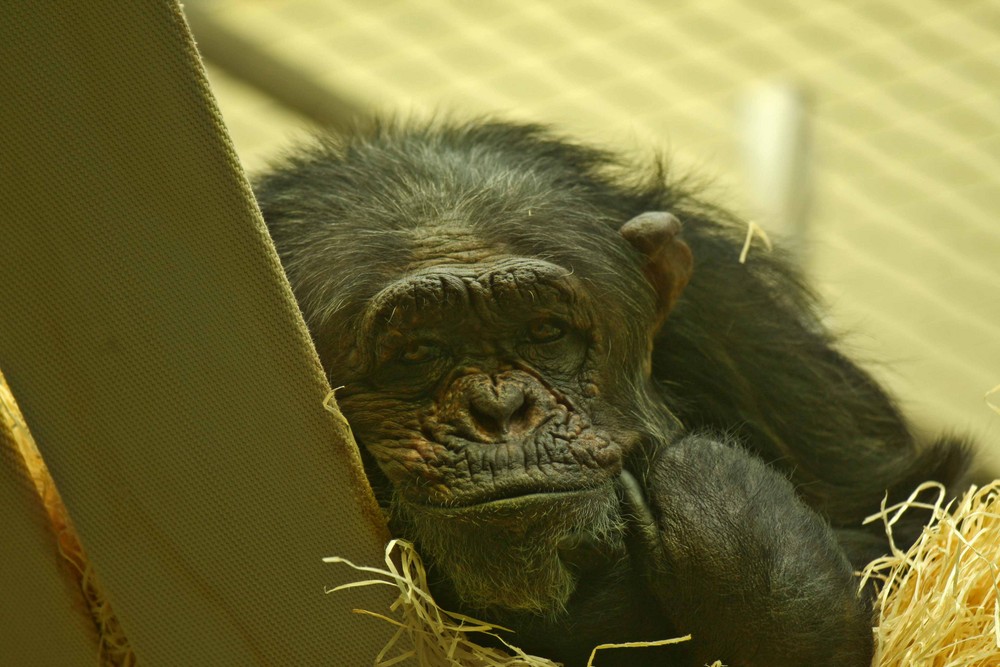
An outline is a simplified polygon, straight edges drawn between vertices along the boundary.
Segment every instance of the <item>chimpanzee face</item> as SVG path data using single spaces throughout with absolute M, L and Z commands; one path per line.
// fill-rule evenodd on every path
M 441 264 L 403 276 L 373 297 L 366 312 L 350 382 L 346 380 L 340 404 L 356 432 L 397 490 L 414 503 L 461 506 L 533 493 L 594 488 L 618 474 L 629 437 L 601 422 L 600 415 L 610 414 L 600 388 L 608 374 L 600 353 L 606 350 L 607 333 L 595 322 L 593 305 L 578 280 L 563 268 L 539 259 L 503 258 L 470 264 Z
M 482 253 L 462 253 L 452 244 L 445 251 L 397 277 L 370 298 L 359 318 L 354 348 L 330 364 L 336 384 L 345 386 L 338 399 L 357 436 L 395 488 L 410 503 L 456 507 L 528 495 L 596 488 L 619 475 L 623 459 L 640 435 L 629 413 L 639 401 L 634 395 L 649 367 L 646 359 L 623 359 L 614 346 L 624 326 L 637 338 L 646 337 L 644 351 L 651 349 L 654 311 L 630 322 L 607 322 L 600 317 L 600 304 L 575 271 L 536 257 L 482 257 Z M 673 226 L 656 247 L 679 244 L 673 218 L 662 217 L 660 223 Z M 452 257 L 474 255 L 478 261 L 456 262 Z

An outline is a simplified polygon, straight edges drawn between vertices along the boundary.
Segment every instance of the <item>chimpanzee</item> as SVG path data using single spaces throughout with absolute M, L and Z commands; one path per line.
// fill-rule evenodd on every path
M 260 178 L 255 188 L 265 219 L 339 401 L 362 448 L 367 473 L 396 535 L 413 540 L 429 565 L 433 593 L 448 606 L 516 630 L 512 643 L 568 665 L 582 665 L 597 643 L 663 639 L 690 633 L 692 641 L 671 647 L 608 651 L 601 665 L 701 665 L 719 658 L 729 666 L 869 665 L 873 651 L 871 602 L 860 591 L 852 570 L 888 548 L 882 528 L 860 525 L 888 493 L 889 503 L 904 498 L 925 478 L 957 485 L 968 466 L 965 444 L 947 439 L 921 447 L 887 393 L 838 350 L 801 275 L 781 252 L 756 251 L 739 263 L 746 226 L 669 177 L 663 164 L 633 166 L 606 152 L 560 138 L 544 127 L 495 121 L 376 122 L 352 136 L 320 139 Z M 914 539 L 920 525 L 896 526 L 898 544 Z

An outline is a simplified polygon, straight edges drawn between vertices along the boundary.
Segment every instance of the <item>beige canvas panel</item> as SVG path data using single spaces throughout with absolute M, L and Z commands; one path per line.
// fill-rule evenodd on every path
M 98 659 L 96 627 L 87 609 L 76 580 L 59 553 L 51 524 L 11 433 L 0 415 L 0 564 L 0 664 L 24 666 L 95 666 Z
M 331 554 L 379 565 L 385 537 L 346 426 L 320 406 L 328 387 L 205 82 L 203 72 L 176 2 L 99 2 L 0 3 L 0 364 L 142 665 L 366 665 L 389 634 L 379 622 L 349 613 L 353 607 L 384 608 L 384 588 L 324 595 L 324 587 L 355 576 L 320 560 Z M 22 553 L 43 568 L 52 556 L 37 544 Z M 0 646 L 7 645 L 18 626 L 0 625 Z M 15 613 L 17 602 L 4 595 L 4 613 Z M 38 627 L 40 641 L 52 631 Z

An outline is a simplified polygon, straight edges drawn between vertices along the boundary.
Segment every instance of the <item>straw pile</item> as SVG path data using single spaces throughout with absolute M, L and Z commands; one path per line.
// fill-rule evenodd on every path
M 946 508 L 944 488 L 934 482 L 923 485 L 905 503 L 885 509 L 868 520 L 883 520 L 891 541 L 893 526 L 909 508 L 916 507 L 933 510 L 934 519 L 917 542 L 905 554 L 892 544 L 892 554 L 870 563 L 862 574 L 863 580 L 881 580 L 879 620 L 876 630 L 877 650 L 875 664 L 881 667 L 925 666 L 932 667 L 995 667 L 1000 664 L 1000 595 L 997 590 L 1000 577 L 1000 480 L 980 489 L 972 489 L 956 504 Z M 914 499 L 924 489 L 937 489 L 938 495 L 934 504 L 918 503 Z

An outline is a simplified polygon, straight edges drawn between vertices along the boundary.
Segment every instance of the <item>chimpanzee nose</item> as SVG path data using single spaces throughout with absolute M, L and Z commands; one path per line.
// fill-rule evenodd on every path
M 538 425 L 532 408 L 535 401 L 520 383 L 511 381 L 495 381 L 478 384 L 468 397 L 468 414 L 477 429 L 492 436 L 504 436 L 526 432 Z

